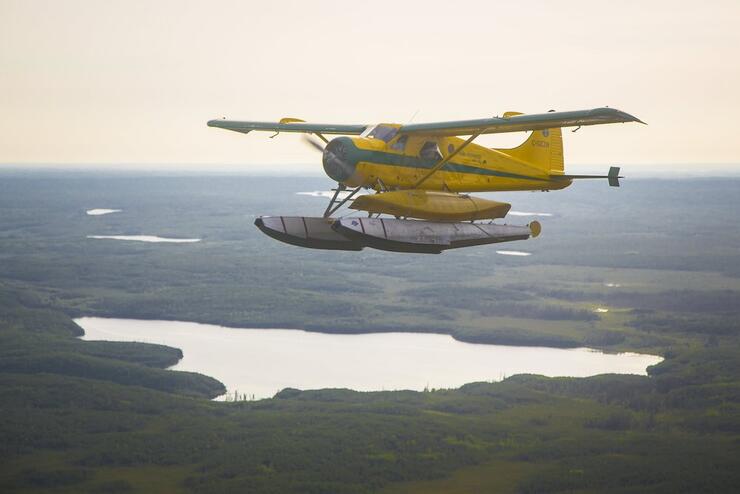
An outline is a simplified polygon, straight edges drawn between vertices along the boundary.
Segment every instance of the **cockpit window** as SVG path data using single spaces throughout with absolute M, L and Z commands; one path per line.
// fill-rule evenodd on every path
M 404 151 L 408 139 L 408 135 L 402 135 L 394 142 L 390 145 L 390 148 L 394 150 L 400 151 Z
M 437 160 L 443 159 L 435 141 L 426 141 L 419 152 L 419 156 L 424 159 Z
M 368 135 L 368 137 L 379 139 L 383 140 L 385 142 L 389 142 L 397 133 L 399 129 L 392 127 L 385 125 L 377 125 Z

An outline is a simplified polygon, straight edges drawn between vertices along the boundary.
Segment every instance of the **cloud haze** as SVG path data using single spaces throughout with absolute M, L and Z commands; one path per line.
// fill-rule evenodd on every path
M 243 135 L 205 127 L 207 119 L 221 117 L 261 120 L 292 116 L 320 122 L 363 123 L 382 121 L 429 121 L 486 117 L 512 110 L 527 112 L 576 109 L 608 105 L 633 113 L 651 125 L 620 125 L 589 128 L 565 136 L 566 162 L 577 165 L 613 163 L 651 165 L 698 163 L 710 165 L 740 163 L 736 119 L 740 109 L 740 66 L 738 58 L 740 5 L 737 1 L 697 2 L 576 1 L 552 2 L 375 2 L 363 4 L 329 1 L 306 2 L 68 1 L 0 1 L 0 162 L 150 166 L 177 169 L 240 167 L 265 171 L 281 165 L 308 172 L 319 169 L 318 157 L 292 134 L 268 140 L 266 134 Z M 486 137 L 485 143 L 509 145 L 523 139 L 523 135 Z

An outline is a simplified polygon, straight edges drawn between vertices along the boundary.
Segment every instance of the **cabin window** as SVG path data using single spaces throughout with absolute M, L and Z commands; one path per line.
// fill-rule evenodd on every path
M 397 134 L 398 130 L 397 128 L 392 127 L 385 125 L 377 125 L 368 135 L 368 137 L 374 138 L 382 140 L 387 143 Z
M 405 149 L 408 138 L 408 136 L 406 135 L 402 135 L 394 142 L 390 145 L 391 149 L 403 152 Z
M 442 157 L 441 154 L 435 141 L 426 141 L 419 152 L 419 156 L 424 159 L 434 160 L 437 161 L 443 158 Z

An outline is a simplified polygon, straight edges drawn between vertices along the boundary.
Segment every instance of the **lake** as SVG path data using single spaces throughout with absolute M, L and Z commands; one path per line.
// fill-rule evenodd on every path
M 90 216 L 99 216 L 116 213 L 123 211 L 120 209 L 111 209 L 98 208 L 94 209 L 86 210 L 86 214 Z
M 106 239 L 130 241 L 134 241 L 154 243 L 189 243 L 200 242 L 201 238 L 171 238 L 149 235 L 88 235 L 87 239 Z
M 646 367 L 662 361 L 661 357 L 633 353 L 607 354 L 586 348 L 564 349 L 476 344 L 460 342 L 447 335 L 419 333 L 376 333 L 353 335 L 328 334 L 284 329 L 241 329 L 189 322 L 82 317 L 74 321 L 85 330 L 84 340 L 134 341 L 164 344 L 182 349 L 184 358 L 171 369 L 200 372 L 220 380 L 231 394 L 237 391 L 259 399 L 271 397 L 280 390 L 289 387 L 301 389 L 346 388 L 362 391 L 438 388 L 456 388 L 466 383 L 480 381 L 495 381 L 519 373 L 582 377 L 605 373 L 646 374 Z

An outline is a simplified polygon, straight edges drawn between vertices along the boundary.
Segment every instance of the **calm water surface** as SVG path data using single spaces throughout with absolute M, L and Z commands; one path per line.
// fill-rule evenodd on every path
M 116 213 L 123 211 L 120 209 L 107 209 L 99 208 L 97 209 L 91 209 L 86 211 L 86 214 L 92 216 L 98 216 Z
M 498 380 L 517 373 L 531 373 L 552 376 L 587 376 L 605 373 L 646 374 L 646 367 L 662 361 L 660 357 L 633 353 L 607 354 L 585 348 L 563 349 L 475 344 L 460 342 L 447 335 L 416 333 L 378 333 L 355 335 L 339 335 L 275 329 L 240 329 L 188 322 L 98 318 L 87 317 L 74 320 L 85 330 L 84 340 L 134 341 L 164 344 L 182 349 L 184 357 L 173 369 L 199 372 L 216 378 L 224 383 L 230 393 L 236 391 L 260 398 L 272 397 L 277 391 L 287 387 L 303 389 L 346 388 L 363 391 L 436 388 L 455 388 L 469 382 Z
M 87 239 L 107 239 L 131 241 L 136 241 L 154 243 L 189 243 L 200 242 L 201 238 L 169 238 L 150 235 L 88 235 Z

